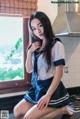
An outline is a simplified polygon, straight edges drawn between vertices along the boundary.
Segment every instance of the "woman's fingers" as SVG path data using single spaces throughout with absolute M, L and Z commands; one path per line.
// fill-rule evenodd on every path
M 41 102 L 40 100 L 37 106 L 38 109 L 41 110 L 44 108 L 46 109 L 48 104 L 47 102 L 41 100 Z
M 34 51 L 42 46 L 41 45 L 38 41 L 33 43 L 33 47 Z
M 48 105 L 48 103 L 47 101 L 44 108 L 46 109 Z
M 43 107 L 43 101 L 41 99 L 38 103 L 37 108 L 40 109 Z

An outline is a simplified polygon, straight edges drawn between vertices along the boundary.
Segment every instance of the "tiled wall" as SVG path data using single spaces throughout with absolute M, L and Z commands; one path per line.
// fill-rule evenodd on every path
M 62 41 L 65 47 L 66 59 L 66 64 L 64 68 L 64 75 L 62 79 L 62 80 L 64 83 L 64 84 L 67 88 L 70 87 L 79 87 L 80 85 L 80 37 L 60 37 L 60 38 Z

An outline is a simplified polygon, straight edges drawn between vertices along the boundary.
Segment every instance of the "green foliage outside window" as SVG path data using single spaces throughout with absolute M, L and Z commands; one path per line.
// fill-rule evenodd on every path
M 3 81 L 8 81 L 15 80 L 16 77 L 22 79 L 23 79 L 24 75 L 24 71 L 23 67 L 19 68 L 18 68 L 14 70 L 11 68 L 7 69 L 3 68 L 4 69 L 0 68 L 0 79 L 1 83 Z M 10 52 L 8 56 L 7 57 L 7 61 L 10 60 L 12 60 L 12 56 L 13 57 L 16 52 L 17 54 L 18 49 L 19 49 L 22 42 L 22 38 L 19 38 L 14 47 Z M 18 80 L 17 78 L 16 80 Z

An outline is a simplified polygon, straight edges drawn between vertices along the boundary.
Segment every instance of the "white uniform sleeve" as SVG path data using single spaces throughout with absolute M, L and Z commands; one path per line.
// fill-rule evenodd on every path
M 53 62 L 55 66 L 61 65 L 65 65 L 65 56 L 64 45 L 59 41 L 58 40 L 54 46 L 53 46 L 52 50 Z

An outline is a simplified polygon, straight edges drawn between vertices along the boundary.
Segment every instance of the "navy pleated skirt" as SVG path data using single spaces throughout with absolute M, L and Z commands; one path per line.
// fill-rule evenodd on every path
M 33 104 L 37 104 L 40 98 L 44 95 L 45 95 L 48 89 L 51 84 L 52 80 L 54 80 L 53 77 L 45 80 L 37 80 L 35 86 L 32 87 L 27 91 L 25 96 L 24 97 L 25 100 L 28 101 Z M 56 90 L 53 94 L 48 105 L 50 107 L 56 108 L 65 106 L 69 104 L 70 100 L 69 95 L 62 82 L 60 81 L 59 85 Z

